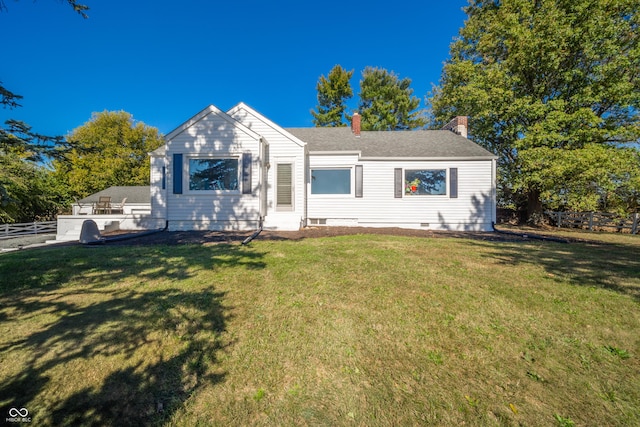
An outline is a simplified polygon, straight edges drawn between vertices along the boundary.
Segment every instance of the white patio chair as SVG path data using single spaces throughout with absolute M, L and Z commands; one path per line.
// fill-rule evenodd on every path
M 119 213 L 124 214 L 124 208 L 127 198 L 126 196 L 125 198 L 123 198 L 121 203 L 119 203 L 111 204 L 111 212 L 114 213 Z

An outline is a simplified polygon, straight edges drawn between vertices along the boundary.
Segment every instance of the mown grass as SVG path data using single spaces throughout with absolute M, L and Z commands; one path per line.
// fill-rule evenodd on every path
M 0 256 L 0 406 L 5 417 L 10 407 L 26 407 L 36 425 L 462 425 L 640 425 L 640 238 L 631 235 L 608 243 L 491 242 L 460 239 L 431 239 L 360 235 L 295 241 L 255 241 L 248 247 L 232 245 L 200 246 L 80 247 L 25 251 Z

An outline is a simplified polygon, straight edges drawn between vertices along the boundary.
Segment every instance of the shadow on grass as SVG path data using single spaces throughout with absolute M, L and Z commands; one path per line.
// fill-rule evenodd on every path
M 264 267 L 261 253 L 234 245 L 221 245 L 213 247 L 185 246 L 181 247 L 91 248 L 80 247 L 32 251 L 0 258 L 0 318 L 25 332 L 10 339 L 0 337 L 0 356 L 4 360 L 15 350 L 27 355 L 21 362 L 20 367 L 0 376 L 0 416 L 6 416 L 10 407 L 27 408 L 36 424 L 65 425 L 144 425 L 160 423 L 181 408 L 186 399 L 204 385 L 219 383 L 226 375 L 217 368 L 219 353 L 232 343 L 222 338 L 233 307 L 224 305 L 225 293 L 215 290 L 216 274 L 201 275 L 202 270 L 214 271 L 229 267 L 256 269 Z M 96 377 L 83 382 L 83 369 L 89 362 Z
M 549 273 L 570 280 L 574 285 L 603 287 L 625 295 L 629 295 L 640 302 L 640 246 L 608 243 L 598 243 L 594 242 L 562 244 L 547 242 L 533 242 L 529 244 L 515 243 L 487 244 L 479 242 L 474 243 L 489 249 L 494 257 L 503 263 L 508 265 L 529 264 L 541 266 Z

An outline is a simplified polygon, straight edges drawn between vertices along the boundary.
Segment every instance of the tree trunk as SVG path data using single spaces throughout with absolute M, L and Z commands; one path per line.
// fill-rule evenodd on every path
M 540 199 L 540 190 L 530 190 L 527 194 L 527 222 L 536 225 L 541 223 L 543 216 L 543 210 L 542 203 Z

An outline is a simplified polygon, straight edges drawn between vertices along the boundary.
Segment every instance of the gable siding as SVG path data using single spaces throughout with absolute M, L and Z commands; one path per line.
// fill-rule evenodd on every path
M 239 168 L 242 169 L 242 156 L 244 152 L 254 153 L 251 157 L 251 170 L 259 170 L 259 140 L 216 114 L 209 114 L 168 141 L 166 156 L 169 162 L 173 161 L 174 154 L 182 154 L 182 173 L 183 189 L 182 194 L 175 194 L 172 190 L 176 178 L 173 174 L 173 165 L 167 165 L 166 197 L 167 201 L 167 213 L 170 229 L 176 230 L 185 229 L 246 229 L 257 228 L 260 216 L 258 174 L 251 173 L 251 194 L 242 194 L 240 187 L 237 192 L 221 193 L 190 191 L 188 169 L 190 159 L 196 157 L 236 157 L 239 161 Z M 239 176 L 239 187 L 242 183 L 242 177 Z
M 492 178 L 492 161 L 359 161 L 353 156 L 328 156 L 310 155 L 310 169 L 317 167 L 353 167 L 358 164 L 363 166 L 363 198 L 356 198 L 352 190 L 352 195 L 312 195 L 308 186 L 308 219 L 326 219 L 327 225 L 347 225 L 401 227 L 459 230 L 491 230 L 491 223 L 494 219 L 495 208 Z M 458 169 L 458 191 L 457 198 L 449 198 L 449 176 L 447 172 L 447 196 L 411 196 L 395 197 L 394 169 Z
M 269 146 L 269 160 L 270 166 L 267 171 L 267 209 L 264 228 L 297 229 L 303 220 L 305 207 L 304 203 L 305 197 L 304 148 L 284 135 L 277 129 L 264 122 L 245 109 L 235 111 L 232 117 L 262 136 Z M 286 210 L 280 211 L 276 210 L 276 165 L 278 163 L 293 163 L 293 191 L 294 211 Z

